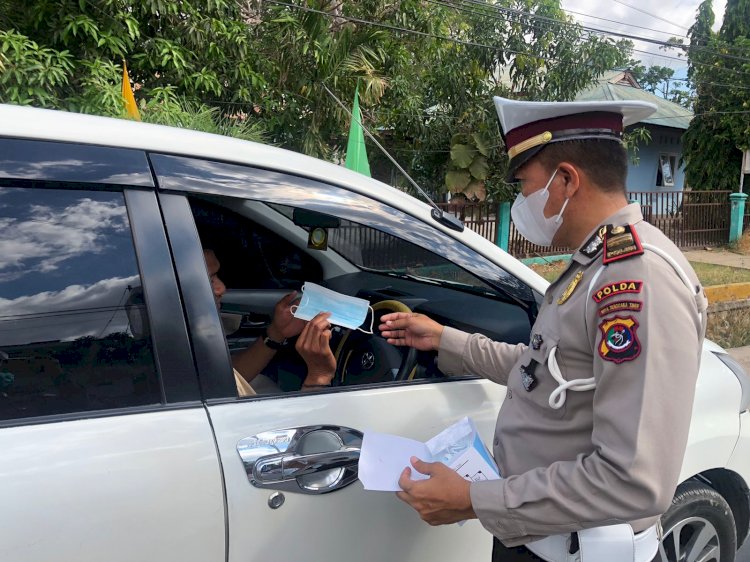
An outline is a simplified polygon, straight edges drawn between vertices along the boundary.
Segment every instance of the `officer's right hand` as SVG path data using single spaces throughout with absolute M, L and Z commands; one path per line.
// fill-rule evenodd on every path
M 409 313 L 397 312 L 384 315 L 379 328 L 383 337 L 392 345 L 409 346 L 424 351 L 438 350 L 444 326 L 424 315 L 416 313 Z

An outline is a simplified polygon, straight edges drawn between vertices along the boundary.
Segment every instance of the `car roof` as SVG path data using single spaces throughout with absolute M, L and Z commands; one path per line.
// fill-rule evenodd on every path
M 531 269 L 522 266 L 517 260 L 501 250 L 490 241 L 467 228 L 460 232 L 453 231 L 430 217 L 431 206 L 400 190 L 346 168 L 295 152 L 255 142 L 185 129 L 144 123 L 136 121 L 22 106 L 0 104 L 0 137 L 66 142 L 132 149 L 202 158 L 247 165 L 303 177 L 336 185 L 375 199 L 431 223 L 433 227 L 463 242 L 504 267 L 525 282 L 542 292 L 548 283 Z
M 383 201 L 403 210 L 420 213 L 429 212 L 429 206 L 404 192 L 341 166 L 285 149 L 231 137 L 160 125 L 149 124 L 127 119 L 120 119 L 29 107 L 0 104 L 0 136 L 67 142 L 133 149 L 203 158 L 248 165 L 336 184 Z

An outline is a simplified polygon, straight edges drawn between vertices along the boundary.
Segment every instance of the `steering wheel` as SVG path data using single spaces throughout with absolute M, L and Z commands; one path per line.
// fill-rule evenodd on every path
M 411 309 L 400 301 L 392 300 L 383 300 L 372 305 L 374 320 L 374 334 L 366 334 L 357 330 L 348 330 L 342 338 L 335 352 L 337 366 L 335 377 L 339 385 L 348 385 L 409 380 L 414 376 L 418 351 L 414 348 L 395 346 L 387 343 L 377 330 L 379 319 L 384 313 L 395 312 L 411 313 Z

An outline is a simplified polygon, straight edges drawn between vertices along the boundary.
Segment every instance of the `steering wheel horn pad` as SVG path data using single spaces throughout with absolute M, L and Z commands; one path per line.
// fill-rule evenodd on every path
M 394 300 L 379 301 L 371 306 L 375 314 L 375 334 L 367 334 L 354 330 L 348 331 L 344 336 L 336 352 L 337 366 L 336 378 L 341 385 L 350 385 L 407 380 L 416 364 L 416 350 L 406 347 L 400 347 L 389 344 L 380 334 L 377 327 L 383 314 L 391 312 L 412 312 L 405 304 Z

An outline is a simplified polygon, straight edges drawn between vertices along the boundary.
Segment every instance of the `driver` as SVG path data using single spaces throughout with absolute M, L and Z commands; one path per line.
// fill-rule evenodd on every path
M 303 391 L 314 390 L 330 386 L 336 370 L 336 360 L 330 348 L 331 327 L 328 321 L 330 313 L 321 312 L 308 322 L 295 318 L 290 309 L 298 294 L 294 291 L 282 298 L 275 306 L 272 320 L 262 337 L 257 338 L 249 347 L 232 357 L 235 380 L 239 396 L 255 395 L 256 391 L 251 384 L 254 380 L 258 388 L 259 375 L 279 350 L 287 338 L 299 336 L 294 348 L 306 362 L 307 372 L 301 387 Z M 221 300 L 226 291 L 226 287 L 218 275 L 220 263 L 212 249 L 204 248 L 204 257 L 217 309 L 220 307 Z

